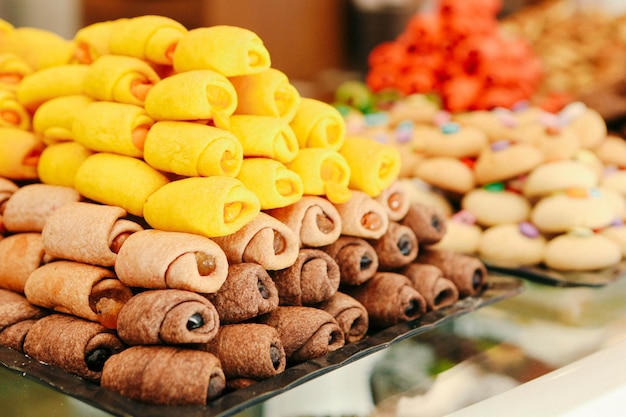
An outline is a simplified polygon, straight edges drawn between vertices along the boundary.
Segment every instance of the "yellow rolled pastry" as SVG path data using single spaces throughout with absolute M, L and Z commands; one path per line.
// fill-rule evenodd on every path
M 24 106 L 19 102 L 15 93 L 11 91 L 0 89 L 0 126 L 9 127 L 16 127 L 25 130 L 29 130 L 31 127 L 31 116 Z
M 72 132 L 75 141 L 94 151 L 107 152 L 136 157 L 143 157 L 143 149 L 147 133 L 154 122 L 141 106 L 111 101 L 95 101 L 86 105 L 82 112 L 77 113 L 73 123 Z
M 47 145 L 41 153 L 37 167 L 37 174 L 41 182 L 45 184 L 56 185 L 71 187 L 75 187 L 75 179 L 76 173 L 84 161 L 95 152 L 74 141 L 66 141 Z
M 33 131 L 39 135 L 45 144 L 50 144 L 65 141 L 69 141 L 74 139 L 72 128 L 75 117 L 80 112 L 89 104 L 95 100 L 84 94 L 55 97 L 49 100 L 40 105 L 34 113 L 32 119 L 32 125 Z
M 88 68 L 84 81 L 84 93 L 98 100 L 104 100 L 137 105 L 143 105 L 149 91 L 161 78 L 153 68 L 145 61 L 140 58 L 116 55 L 103 55 L 94 61 Z
M 401 161 L 399 152 L 397 148 L 393 146 L 380 143 L 368 137 L 353 137 L 346 137 L 340 152 L 347 162 L 351 171 L 349 187 L 353 189 L 363 191 L 373 197 L 379 196 L 383 190 L 391 185 L 398 177 L 400 170 Z
M 239 102 L 234 114 L 264 115 L 278 117 L 283 119 L 288 122 L 292 120 L 300 105 L 301 96 L 297 89 L 283 72 L 275 68 L 269 68 L 260 72 L 253 74 L 228 78 L 236 89 Z
M 234 177 L 239 173 L 243 160 L 242 147 L 237 138 L 229 131 L 215 127 L 192 122 L 178 121 L 157 121 L 148 132 L 144 146 L 144 158 L 147 163 L 156 169 L 186 176 L 210 176 L 217 175 Z
M 241 170 L 237 177 L 246 187 L 256 194 L 259 199 L 262 210 L 284 207 L 294 203 L 301 199 L 303 195 L 303 185 L 302 180 L 298 174 L 286 168 L 286 166 L 277 160 L 266 158 L 244 158 Z
M 260 72 L 272 66 L 269 53 L 260 37 L 255 33 L 247 29 L 235 26 L 223 25 L 197 28 L 188 31 L 179 42 L 174 52 L 173 65 L 176 72 L 182 72 L 201 69 L 210 69 L 218 72 L 227 77 L 246 75 Z
M 74 60 L 79 63 L 86 64 L 91 64 L 102 55 L 106 55 L 111 53 L 109 45 L 112 34 L 117 30 L 119 24 L 124 22 L 128 18 L 122 18 L 118 19 L 93 23 L 79 29 L 75 34 L 73 39 L 74 45 Z
M 132 56 L 157 64 L 173 65 L 173 54 L 180 39 L 186 34 L 187 30 L 182 24 L 171 18 L 157 15 L 144 15 L 127 19 L 117 25 L 116 30 L 111 33 L 109 47 L 112 54 Z
M 348 187 L 350 180 L 350 169 L 344 157 L 338 152 L 328 148 L 307 148 L 300 149 L 295 159 L 286 164 L 287 168 L 297 173 L 303 181 L 305 195 L 311 195 L 326 196 L 332 203 L 343 203 L 349 200 L 351 196 L 351 192 Z
M 317 147 L 328 148 L 335 150 L 339 150 L 342 146 L 345 138 L 346 128 L 344 118 L 334 106 L 317 99 L 303 97 L 300 101 L 300 105 L 290 124 L 295 133 L 301 148 Z
M 66 64 L 43 69 L 32 73 L 24 77 L 17 87 L 16 93 L 19 100 L 25 108 L 31 111 L 35 110 L 46 101 L 55 97 L 70 95 L 83 94 L 84 90 L 84 83 L 90 66 L 79 64 Z
M 173 181 L 163 186 L 151 195 L 146 202 L 143 215 L 149 225 L 156 229 L 200 234 L 207 237 L 212 237 L 228 235 L 237 231 L 257 216 L 260 210 L 260 205 L 258 197 L 244 186 L 242 182 L 235 178 L 224 176 L 213 176 L 209 177 L 192 177 Z
M 23 59 L 18 55 L 11 53 L 0 53 L 0 89 L 7 91 L 15 91 L 18 85 L 24 77 L 34 71 L 32 67 Z
M 132 157 L 103 152 L 99 152 L 88 157 L 81 165 L 75 175 L 75 188 L 85 197 L 100 203 L 119 206 L 125 209 L 128 213 L 138 216 L 143 216 L 144 204 L 153 193 L 168 183 L 169 179 L 140 159 Z
M 0 127 L 0 176 L 14 180 L 24 180 L 37 179 L 37 164 L 41 153 L 45 145 L 34 133 L 14 127 Z
M 25 26 L 12 29 L 7 31 L 0 36 L 0 51 L 11 53 L 21 57 L 33 70 L 37 71 L 43 69 L 67 64 L 71 62 L 73 53 L 73 43 L 53 32 L 48 30 Z
M 243 147 L 243 153 L 245 157 L 265 157 L 274 159 L 280 162 L 287 163 L 295 158 L 299 149 L 298 141 L 290 125 L 284 120 L 280 118 L 272 116 L 252 115 L 233 115 L 230 119 L 230 131 L 237 136 Z

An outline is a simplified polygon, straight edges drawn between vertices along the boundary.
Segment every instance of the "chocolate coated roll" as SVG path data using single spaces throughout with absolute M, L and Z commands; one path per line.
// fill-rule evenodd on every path
M 342 284 L 353 285 L 358 285 L 370 279 L 377 271 L 379 267 L 379 263 L 378 256 L 374 248 L 365 239 L 348 236 L 341 236 L 338 240 L 331 245 L 320 248 L 333 257 L 340 268 L 340 279 Z
M 340 270 L 336 261 L 324 251 L 311 248 L 301 248 L 294 264 L 287 268 L 269 273 L 278 289 L 279 305 L 313 305 L 329 298 L 338 290 L 340 282 Z
M 100 381 L 104 364 L 115 354 L 123 350 L 124 345 L 114 332 L 97 323 L 86 320 L 75 316 L 63 314 L 51 314 L 38 320 L 33 324 L 24 341 L 24 353 L 37 360 L 57 367 L 67 372 L 74 374 L 91 381 Z
M 300 306 L 279 306 L 277 309 L 258 318 L 258 322 L 272 326 L 277 330 L 285 351 L 287 363 L 295 364 L 319 357 L 342 347 L 345 343 L 343 334 L 334 317 L 325 311 L 314 307 Z
M 370 325 L 381 328 L 417 318 L 426 312 L 427 308 L 426 301 L 422 295 L 414 289 L 406 276 L 391 272 L 378 272 L 364 284 L 346 289 L 346 293 L 362 303 L 368 312 Z
M 486 286 L 487 270 L 484 264 L 478 258 L 449 250 L 428 249 L 424 249 L 419 252 L 416 262 L 430 264 L 434 265 L 441 269 L 444 276 L 452 281 L 458 289 L 460 298 L 473 295 L 483 290 Z
M 40 318 L 48 314 L 48 311 L 33 305 L 22 295 L 12 291 L 0 289 L 0 345 L 12 348 L 21 352 L 23 351 L 23 344 L 26 335 L 34 323 Z
M 358 341 L 364 338 L 369 328 L 369 319 L 367 310 L 359 301 L 343 292 L 337 291 L 332 297 L 316 306 L 317 307 L 331 314 L 335 319 L 342 330 L 346 344 Z
M 217 311 L 211 302 L 200 294 L 184 290 L 168 289 L 161 290 L 150 290 L 138 293 L 125 303 L 118 316 L 117 331 L 119 336 L 125 343 L 130 345 L 206 343 L 217 334 L 219 327 L 219 317 Z
M 225 378 L 218 358 L 213 354 L 200 350 L 168 346 L 139 346 L 130 347 L 112 357 L 106 362 L 102 373 L 101 386 L 129 398 L 143 403 L 172 406 L 187 405 L 202 405 L 220 396 L 225 388 Z
M 222 286 L 216 293 L 204 295 L 212 302 L 219 314 L 220 322 L 225 324 L 242 322 L 273 310 L 279 305 L 278 291 L 274 282 L 266 270 L 261 265 L 254 263 L 242 263 L 230 265 L 228 275 Z
M 41 234 L 37 232 L 25 232 L 21 233 L 16 233 L 0 239 L 0 288 L 11 290 L 23 294 L 26 281 L 31 273 L 40 266 L 48 262 L 49 258 L 44 252 Z
M 217 336 L 209 342 L 201 346 L 202 349 L 212 353 L 219 358 L 225 375 L 227 379 L 238 378 L 261 380 L 278 374 L 284 371 L 286 366 L 286 355 L 277 330 L 273 327 L 265 324 L 253 323 L 240 323 L 238 324 L 229 324 L 221 326 Z
M 419 203 L 412 203 L 407 213 L 400 223 L 412 229 L 414 232 L 420 245 L 430 245 L 439 242 L 443 237 L 446 231 L 447 227 L 446 219 L 445 215 L 440 208 Z
M 370 241 L 370 242 L 377 254 L 379 265 L 379 270 L 392 270 L 406 265 L 413 261 L 417 256 L 419 249 L 418 241 L 412 229 L 406 226 L 396 222 L 390 222 L 386 233 L 379 239 Z
M 364 192 L 352 190 L 352 198 L 345 203 L 335 205 L 340 215 L 343 235 L 352 236 L 370 239 L 376 239 L 381 237 L 387 229 L 389 221 L 388 214 L 383 205 Z
M 455 284 L 450 280 L 444 277 L 441 269 L 434 265 L 428 264 L 412 263 L 403 269 L 402 273 L 408 277 L 414 288 L 424 296 L 428 306 L 428 310 L 436 310 L 454 304 L 459 298 L 459 291 Z

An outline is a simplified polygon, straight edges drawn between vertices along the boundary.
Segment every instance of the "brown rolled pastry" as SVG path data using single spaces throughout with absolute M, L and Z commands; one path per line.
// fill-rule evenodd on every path
M 482 261 L 475 257 L 450 250 L 436 249 L 421 249 L 415 262 L 435 265 L 442 270 L 443 276 L 452 281 L 459 290 L 459 297 L 462 298 L 476 294 L 483 290 L 487 284 L 487 270 Z
M 259 323 L 270 325 L 277 330 L 285 351 L 288 365 L 302 362 L 325 355 L 342 347 L 345 343 L 343 334 L 334 317 L 325 311 L 314 307 L 302 306 L 280 306 L 276 309 L 258 318 Z
M 125 219 L 127 212 L 122 207 L 82 202 L 72 202 L 64 205 L 51 213 L 43 227 L 42 234 L 44 249 L 48 255 L 54 258 L 64 259 L 108 267 L 114 266 L 117 254 L 126 238 L 133 233 L 144 229 L 141 225 L 131 220 Z
M 284 371 L 286 367 L 286 355 L 277 330 L 272 326 L 256 323 L 240 323 L 236 324 L 229 324 L 221 326 L 216 337 L 207 343 L 201 346 L 201 350 L 206 350 L 219 358 L 227 381 L 233 378 L 242 379 L 261 380 L 278 374 Z
M 98 382 L 102 375 L 103 368 L 107 361 L 126 347 L 114 332 L 97 323 L 74 316 L 63 314 L 51 314 L 36 321 L 31 327 L 25 338 L 23 348 L 25 354 L 41 362 L 54 366 L 88 380 Z
M 30 274 L 36 269 L 49 261 L 49 257 L 45 254 L 42 241 L 41 234 L 37 232 L 24 232 L 10 235 L 0 240 L 0 288 L 11 290 L 23 294 L 25 284 Z
M 375 197 L 375 200 L 382 204 L 387 212 L 390 221 L 399 221 L 406 216 L 411 204 L 411 200 L 409 195 L 408 186 L 405 182 L 396 180 L 388 187 L 384 189 L 379 195 Z
M 319 196 L 305 195 L 297 202 L 288 206 L 267 211 L 267 213 L 284 223 L 300 238 L 300 245 L 303 247 L 318 247 L 331 244 L 337 240 L 341 233 L 341 218 L 335 206 L 327 198 Z
M 131 289 L 119 280 L 111 270 L 107 268 L 66 260 L 60 260 L 40 266 L 29 275 L 24 288 L 24 294 L 30 303 L 59 312 L 71 314 L 92 321 L 97 322 L 108 328 L 114 329 L 117 325 L 117 319 L 120 309 L 133 295 Z
M 203 293 L 211 293 L 217 291 L 225 281 L 228 273 L 228 262 L 222 249 L 209 238 L 192 233 L 164 231 L 152 229 L 146 229 L 132 234 L 127 238 L 117 254 L 115 265 L 115 272 L 120 280 L 130 286 L 151 289 L 175 288 Z
M 430 245 L 439 242 L 443 237 L 447 229 L 446 217 L 442 210 L 438 207 L 417 203 L 412 203 L 407 213 L 400 223 L 412 229 L 414 232 L 420 245 Z
M 441 269 L 434 265 L 429 264 L 411 263 L 404 268 L 402 273 L 408 277 L 413 287 L 424 296 L 429 310 L 436 310 L 453 304 L 457 302 L 459 298 L 459 291 L 455 284 L 450 280 L 444 277 Z
M 328 299 L 338 290 L 340 283 L 340 270 L 336 261 L 328 254 L 322 250 L 311 248 L 301 248 L 294 264 L 287 268 L 269 273 L 278 289 L 279 305 L 313 305 Z
M 222 287 L 214 293 L 205 295 L 214 305 L 219 315 L 220 322 L 224 324 L 238 323 L 258 316 L 273 310 L 279 305 L 278 291 L 274 282 L 266 270 L 261 265 L 254 263 L 241 263 L 230 265 L 228 275 Z
M 253 262 L 261 265 L 268 270 L 276 270 L 285 268 L 293 264 L 297 258 L 300 246 L 299 238 L 289 227 L 277 219 L 261 211 L 253 220 L 234 233 L 225 236 L 212 238 L 224 251 L 230 263 Z
M 7 231 L 12 232 L 41 232 L 46 220 L 52 212 L 67 203 L 81 200 L 80 194 L 74 189 L 70 187 L 37 183 L 23 185 L 16 191 L 11 196 L 6 203 L 3 214 L 4 225 Z
M 361 191 L 354 191 L 353 189 L 351 198 L 346 203 L 334 204 L 341 218 L 342 230 L 342 235 L 352 236 L 370 239 L 376 239 L 381 237 L 386 231 L 388 227 L 389 219 L 388 215 L 383 205 L 367 194 Z
M 117 331 L 120 338 L 128 345 L 172 344 L 186 344 L 205 343 L 214 338 L 218 331 L 220 323 L 218 313 L 210 301 L 198 293 L 184 290 L 169 289 L 149 290 L 138 293 L 126 302 L 119 312 L 117 324 Z
M 342 284 L 353 285 L 358 285 L 363 283 L 372 277 L 377 271 L 379 267 L 378 255 L 373 247 L 364 239 L 348 236 L 341 236 L 334 244 L 320 248 L 333 257 L 340 268 L 340 279 Z
M 364 284 L 344 289 L 346 293 L 364 305 L 368 313 L 370 323 L 373 327 L 382 328 L 417 318 L 427 311 L 426 301 L 422 295 L 414 289 L 406 276 L 392 272 L 378 272 Z
M 6 229 L 4 225 L 3 216 L 4 211 L 6 203 L 11 196 L 19 187 L 12 181 L 6 178 L 0 177 L 0 236 L 6 234 Z
M 419 244 L 416 236 L 412 229 L 402 224 L 392 221 L 389 226 L 385 234 L 378 239 L 369 241 L 376 252 L 379 263 L 379 270 L 391 270 L 399 268 L 409 264 L 417 257 L 419 249 Z
M 26 335 L 32 326 L 38 319 L 43 317 L 48 314 L 47 310 L 38 307 L 31 304 L 24 296 L 13 291 L 0 289 L 0 345 L 14 349 L 23 353 L 23 345 Z
M 177 347 L 152 345 L 148 346 L 132 346 L 113 356 L 105 363 L 100 384 L 103 387 L 136 401 L 149 404 L 173 406 L 192 405 L 203 405 L 220 396 L 225 389 L 225 377 L 218 358 L 213 354 L 201 350 Z
M 337 291 L 332 297 L 316 306 L 318 308 L 330 313 L 335 319 L 342 330 L 346 344 L 355 342 L 364 338 L 369 328 L 369 318 L 366 308 L 359 301 L 343 292 Z
M 235 391 L 241 389 L 246 388 L 260 381 L 252 378 L 246 378 L 240 377 L 242 378 L 228 378 L 226 382 L 226 389 L 230 391 Z

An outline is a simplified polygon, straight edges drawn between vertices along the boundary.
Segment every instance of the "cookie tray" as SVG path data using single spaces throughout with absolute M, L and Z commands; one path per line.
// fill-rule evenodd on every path
M 438 311 L 430 312 L 419 318 L 371 333 L 361 341 L 349 344 L 322 357 L 289 367 L 281 374 L 256 383 L 252 386 L 228 393 L 204 406 L 184 406 L 172 407 L 141 404 L 54 367 L 39 362 L 12 349 L 0 347 L 0 364 L 8 369 L 111 414 L 119 416 L 146 416 L 155 417 L 179 415 L 205 417 L 222 417 L 231 416 L 246 409 L 347 364 L 351 363 L 400 341 L 427 331 L 483 307 L 514 296 L 522 292 L 524 288 L 521 278 L 493 272 L 489 275 L 487 288 L 479 295 L 465 298 L 450 306 Z

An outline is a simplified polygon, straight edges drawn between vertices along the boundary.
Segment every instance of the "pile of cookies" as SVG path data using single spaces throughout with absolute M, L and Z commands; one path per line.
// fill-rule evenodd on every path
M 366 337 L 369 330 L 385 328 L 480 293 L 487 286 L 485 265 L 474 256 L 427 248 L 445 237 L 446 218 L 439 210 L 412 202 L 399 178 L 401 158 L 397 147 L 364 136 L 348 135 L 344 118 L 333 105 L 301 96 L 283 73 L 272 67 L 269 53 L 255 32 L 229 25 L 188 30 L 169 18 L 149 15 L 94 24 L 81 29 L 70 42 L 46 31 L 0 23 L 0 81 L 4 98 L 0 112 L 0 312 L 5 319 L 0 327 L 0 343 L 140 402 L 171 405 L 204 404 L 225 393 L 281 373 L 289 366 L 314 358 Z

